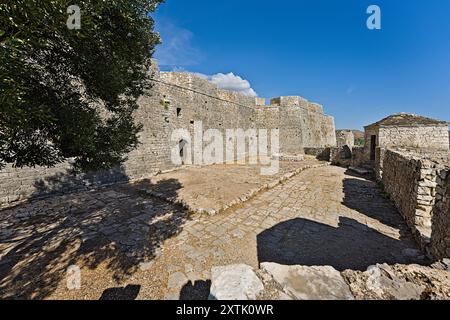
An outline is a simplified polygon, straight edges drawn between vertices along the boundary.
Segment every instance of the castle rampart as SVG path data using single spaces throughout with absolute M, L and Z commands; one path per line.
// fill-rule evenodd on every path
M 180 142 L 171 140 L 171 133 L 177 129 L 187 129 L 192 136 L 194 132 L 194 123 L 201 122 L 203 130 L 216 129 L 225 135 L 226 129 L 280 129 L 280 153 L 289 155 L 304 154 L 304 147 L 323 147 L 336 145 L 334 118 L 324 114 L 322 106 L 312 103 L 300 97 L 280 97 L 271 100 L 271 106 L 265 106 L 265 99 L 250 97 L 234 92 L 222 90 L 207 80 L 194 74 L 171 72 L 159 72 L 155 66 L 152 75 L 153 88 L 138 100 L 140 107 L 136 113 L 135 120 L 143 124 L 143 129 L 139 136 L 140 146 L 128 155 L 128 159 L 121 168 L 86 175 L 74 176 L 68 174 L 69 165 L 65 163 L 53 168 L 30 168 L 16 169 L 9 166 L 0 172 L 0 205 L 34 196 L 57 192 L 67 192 L 115 183 L 145 179 L 159 172 L 178 168 L 171 160 L 171 150 Z

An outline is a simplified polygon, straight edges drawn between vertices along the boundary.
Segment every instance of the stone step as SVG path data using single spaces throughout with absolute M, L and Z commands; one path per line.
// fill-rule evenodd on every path
M 361 167 L 349 167 L 349 170 L 356 173 L 362 175 L 366 175 L 374 173 L 372 169 L 368 169 Z

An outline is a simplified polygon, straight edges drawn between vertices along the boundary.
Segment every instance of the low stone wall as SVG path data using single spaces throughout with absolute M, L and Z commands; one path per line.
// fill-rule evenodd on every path
M 330 161 L 335 165 L 339 166 L 348 167 L 352 165 L 352 150 L 349 146 L 345 145 L 343 145 L 343 146 L 330 148 Z
M 366 154 L 363 147 L 354 147 L 352 148 L 346 145 L 338 147 L 311 148 L 304 148 L 305 155 L 310 155 L 316 157 L 318 160 L 330 162 L 334 165 L 346 167 L 359 167 L 367 164 Z
M 405 155 L 389 150 L 388 150 L 385 157 L 386 169 L 382 179 L 385 190 L 390 196 L 405 219 L 409 227 L 413 228 L 420 227 L 431 227 L 431 212 L 432 204 L 425 201 L 425 195 L 419 198 L 419 182 L 422 176 L 421 171 L 421 165 L 420 160 L 406 157 Z M 422 212 L 417 210 L 420 201 L 422 201 Z M 423 190 L 423 194 L 431 192 L 430 190 Z M 425 214 L 428 218 L 425 222 Z
M 364 165 L 367 165 L 369 162 L 364 151 L 364 147 L 353 147 L 352 150 L 352 166 L 356 167 L 360 167 Z
M 304 153 L 307 155 L 315 156 L 318 160 L 325 161 L 330 161 L 331 157 L 331 150 L 329 147 L 317 148 L 313 148 L 307 147 L 309 148 L 304 148 Z
M 433 256 L 439 259 L 450 257 L 450 172 L 448 171 L 441 171 L 440 175 L 437 177 L 436 198 L 436 202 L 433 210 L 432 225 L 432 239 L 431 248 Z
M 449 188 L 443 178 L 447 176 L 450 169 L 450 153 L 437 151 L 431 153 L 403 150 L 394 150 L 384 149 L 382 179 L 385 190 L 390 196 L 416 237 L 420 245 L 430 256 L 437 257 L 436 252 L 442 254 L 445 250 L 449 220 L 448 205 Z
M 101 171 L 89 174 L 72 174 L 70 164 L 67 162 L 51 168 L 46 168 L 42 167 L 17 169 L 9 165 L 0 172 L 0 207 L 13 202 L 30 198 L 36 198 L 59 194 L 65 194 L 73 192 L 84 191 L 99 187 L 128 182 L 131 180 L 123 167 L 105 171 Z

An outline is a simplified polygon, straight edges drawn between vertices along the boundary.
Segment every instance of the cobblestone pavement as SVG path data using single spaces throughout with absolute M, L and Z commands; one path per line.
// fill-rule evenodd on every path
M 277 173 L 273 175 L 261 175 L 261 169 L 268 166 L 244 164 L 243 165 L 235 164 L 222 164 L 198 167 L 194 166 L 188 166 L 181 170 L 177 170 L 157 175 L 150 180 L 154 187 L 151 194 L 164 199 L 170 198 L 171 202 L 182 203 L 184 207 L 195 213 L 207 213 L 214 214 L 234 205 L 243 202 L 271 184 L 276 184 L 287 176 L 308 167 L 324 165 L 327 162 L 320 162 L 311 156 L 306 156 L 306 159 L 302 161 L 279 161 L 279 169 Z M 174 179 L 178 181 L 180 186 L 164 183 L 164 181 L 173 181 Z
M 349 269 L 362 270 L 375 263 L 424 263 L 402 219 L 390 202 L 379 195 L 374 182 L 346 174 L 343 168 L 328 166 L 306 170 L 282 184 L 261 194 L 237 208 L 231 209 L 215 216 L 199 215 L 190 216 L 181 208 L 150 197 L 140 191 L 146 185 L 126 186 L 33 202 L 0 212 L 0 298 L 92 299 L 199 299 L 207 297 L 211 266 L 244 263 L 257 267 L 260 262 L 271 261 L 286 264 L 331 265 L 340 270 Z M 67 290 L 67 266 L 76 265 L 81 269 L 81 287 L 77 290 Z M 176 186 L 178 181 L 165 181 Z

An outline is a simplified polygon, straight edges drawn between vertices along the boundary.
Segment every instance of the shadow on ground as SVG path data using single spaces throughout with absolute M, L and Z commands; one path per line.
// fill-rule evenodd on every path
M 61 281 L 65 281 L 67 268 L 72 265 L 93 269 L 103 264 L 118 282 L 138 270 L 141 264 L 153 260 L 165 240 L 176 235 L 181 231 L 188 214 L 183 208 L 148 196 L 145 190 L 163 188 L 175 192 L 182 187 L 178 180 L 171 179 L 161 181 L 156 186 L 147 181 L 134 184 L 125 184 L 104 189 L 54 197 L 43 200 L 35 200 L 0 211 L 0 298 L 21 299 L 42 299 L 51 294 Z M 133 296 L 136 291 L 135 287 L 126 288 L 119 293 L 117 287 L 105 292 L 103 298 Z M 51 193 L 57 193 L 57 189 L 65 186 L 58 183 L 48 185 Z M 39 192 L 42 193 L 42 183 Z
M 365 271 L 369 266 L 379 263 L 412 263 L 412 261 L 403 255 L 402 251 L 412 246 L 410 242 L 405 243 L 382 234 L 352 219 L 340 217 L 338 228 L 306 219 L 300 218 L 286 221 L 260 233 L 257 237 L 259 263 L 266 262 L 273 262 L 286 265 L 322 266 L 329 265 L 340 271 L 348 269 Z
M 375 219 L 388 226 L 395 228 L 400 228 L 402 232 L 406 229 L 406 225 L 403 219 L 391 201 L 387 197 L 383 197 L 379 186 L 373 181 L 360 178 L 355 173 L 354 178 L 345 178 L 343 182 L 343 190 L 344 194 L 343 205 L 351 209 L 355 210 L 368 217 Z M 348 177 L 348 172 L 345 173 Z
M 340 271 L 347 269 L 360 270 L 366 270 L 369 266 L 379 263 L 387 263 L 391 264 L 400 263 L 426 263 L 420 255 L 409 256 L 404 252 L 412 252 L 404 249 L 418 249 L 403 219 L 390 201 L 382 197 L 375 182 L 360 178 L 354 178 L 345 178 L 343 182 L 344 199 L 342 203 L 349 208 L 381 222 L 386 230 L 397 231 L 397 237 L 390 236 L 348 217 L 339 216 L 339 223 L 337 228 L 329 225 L 306 219 L 298 218 L 280 223 L 269 229 L 262 232 L 257 236 L 258 254 L 259 262 L 273 262 L 288 265 L 297 265 L 316 266 L 329 265 Z
M 180 300 L 207 300 L 209 296 L 211 284 L 210 280 L 205 281 L 203 280 L 198 280 L 194 283 L 191 281 L 184 285 L 180 292 Z
M 125 287 L 110 288 L 105 290 L 99 300 L 135 300 L 137 297 L 140 291 L 141 287 L 140 285 L 128 285 Z

